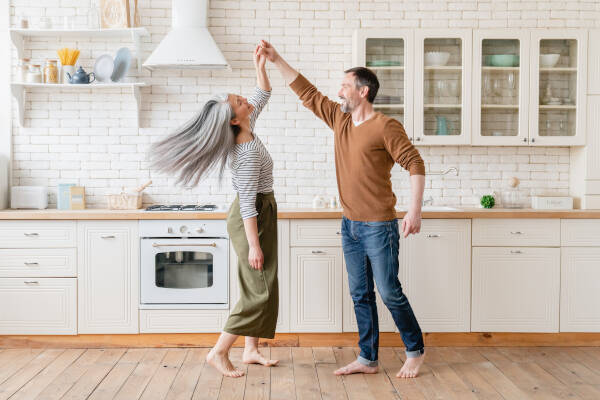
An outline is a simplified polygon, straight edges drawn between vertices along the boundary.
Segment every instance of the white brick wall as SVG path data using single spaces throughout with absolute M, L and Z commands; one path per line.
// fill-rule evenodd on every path
M 228 175 L 220 186 L 214 177 L 191 189 L 174 187 L 172 178 L 161 176 L 147 169 L 146 152 L 148 145 L 190 117 L 212 93 L 223 92 L 249 94 L 255 82 L 250 50 L 260 38 L 270 40 L 290 62 L 312 80 L 323 92 L 335 97 L 343 70 L 352 66 L 352 30 L 362 27 L 466 27 L 470 28 L 523 27 L 600 27 L 600 2 L 596 1 L 415 1 L 411 0 L 229 1 L 210 0 L 210 29 L 232 67 L 233 71 L 143 71 L 140 79 L 152 85 L 142 89 L 141 129 L 135 128 L 134 99 L 130 91 L 118 89 L 97 95 L 89 92 L 35 90 L 27 98 L 25 127 L 19 127 L 13 106 L 13 185 L 42 184 L 54 189 L 59 181 L 85 185 L 89 207 L 106 207 L 105 194 L 152 179 L 154 183 L 146 192 L 144 203 L 178 203 L 211 202 L 223 205 L 234 199 Z M 420 148 L 429 171 L 438 171 L 454 165 L 460 170 L 459 176 L 427 177 L 425 196 L 433 196 L 437 204 L 474 205 L 482 194 L 502 191 L 511 176 L 520 177 L 525 195 L 549 193 L 569 194 L 569 148 L 487 147 L 450 147 Z M 333 157 L 333 143 L 330 131 L 310 113 L 303 109 L 275 70 L 270 70 L 274 91 L 270 104 L 259 120 L 256 129 L 275 159 L 275 190 L 280 207 L 309 206 L 315 193 L 330 196 L 337 193 Z M 81 48 L 80 62 L 89 72 L 96 57 L 106 52 L 113 53 L 121 46 L 132 46 L 131 42 L 34 38 L 26 44 L 26 55 L 37 61 L 56 57 L 55 50 L 65 46 Z M 86 26 L 89 0 L 49 0 L 42 3 L 31 0 L 10 0 L 11 25 L 16 26 L 19 14 L 29 15 L 34 26 L 40 16 L 75 16 L 77 26 Z M 143 42 L 144 58 L 155 48 L 170 27 L 171 0 L 140 0 L 142 23 L 152 33 Z M 393 170 L 393 184 L 400 203 L 406 203 L 409 193 L 407 174 L 398 167 Z M 16 51 L 12 50 L 12 63 L 16 65 Z M 134 77 L 138 74 L 134 64 L 130 73 Z M 53 194 L 49 202 L 56 204 Z

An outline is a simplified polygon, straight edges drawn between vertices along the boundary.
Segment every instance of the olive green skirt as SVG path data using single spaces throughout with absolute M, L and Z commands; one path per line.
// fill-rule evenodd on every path
M 229 236 L 238 259 L 238 277 L 240 298 L 231 312 L 223 331 L 236 335 L 265 338 L 274 338 L 278 314 L 278 284 L 277 271 L 278 267 L 277 240 L 277 206 L 273 192 L 265 194 L 259 193 L 256 200 L 258 233 L 260 245 L 264 256 L 263 270 L 256 270 L 251 267 L 248 260 L 249 246 L 240 212 L 239 197 L 234 201 L 229 210 L 227 221 L 227 225 Z

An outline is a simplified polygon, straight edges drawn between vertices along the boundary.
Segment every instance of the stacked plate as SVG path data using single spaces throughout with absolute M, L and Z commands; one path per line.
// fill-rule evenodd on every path
M 97 58 L 94 67 L 94 73 L 97 80 L 105 83 L 121 81 L 128 71 L 131 63 L 131 53 L 129 49 L 125 47 L 118 49 L 115 59 L 109 54 L 103 54 Z

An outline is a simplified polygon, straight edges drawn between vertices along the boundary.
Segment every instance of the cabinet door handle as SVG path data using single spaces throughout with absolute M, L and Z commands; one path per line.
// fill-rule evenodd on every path
M 535 142 L 535 138 L 532 138 L 531 141 L 533 144 Z
M 39 236 L 39 234 L 35 232 L 29 232 L 31 233 L 25 232 L 24 235 L 28 237 L 34 237 Z
M 312 250 L 312 254 L 325 254 L 325 252 L 320 250 Z
M 339 235 L 343 234 L 339 231 L 335 233 L 337 234 L 335 235 Z
M 520 250 L 511 250 L 511 252 L 510 250 L 511 254 L 522 254 L 524 253 Z
M 102 235 L 101 238 L 104 239 L 111 239 L 115 238 L 115 235 Z
M 519 231 L 511 231 L 510 233 L 514 235 L 520 235 L 524 233 L 520 231 Z
M 25 262 L 23 263 L 27 266 L 37 266 L 40 264 L 37 262 Z
M 441 236 L 438 234 L 427 234 L 427 237 L 430 238 L 438 238 Z
M 37 281 L 24 281 L 25 284 L 30 285 L 37 285 L 40 283 Z

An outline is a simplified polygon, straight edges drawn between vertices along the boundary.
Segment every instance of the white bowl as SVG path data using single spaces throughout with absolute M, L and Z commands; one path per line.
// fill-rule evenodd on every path
M 540 66 L 546 68 L 554 67 L 557 64 L 560 57 L 560 54 L 541 54 L 540 57 Z
M 424 58 L 425 66 L 445 66 L 448 61 L 450 57 L 450 52 L 426 52 Z

